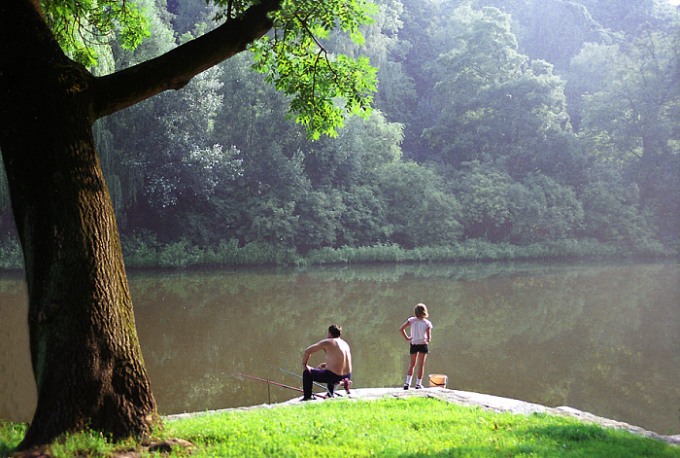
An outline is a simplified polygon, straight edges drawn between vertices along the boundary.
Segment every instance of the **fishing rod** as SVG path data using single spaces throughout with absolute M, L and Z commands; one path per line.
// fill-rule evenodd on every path
M 304 395 L 304 390 L 299 388 L 273 381 L 272 380 L 254 376 L 242 373 L 236 373 L 233 375 L 239 376 L 245 378 L 267 383 L 268 387 L 268 394 L 269 404 L 271 404 L 271 394 L 269 391 L 269 387 L 272 385 L 284 388 L 303 393 Z M 312 393 L 313 396 L 317 396 L 323 398 L 327 397 L 329 394 L 323 394 L 323 395 Z
M 240 373 L 235 373 L 235 375 L 246 378 L 267 383 L 273 385 L 285 388 L 299 392 L 304 392 L 302 389 L 270 380 L 246 374 Z

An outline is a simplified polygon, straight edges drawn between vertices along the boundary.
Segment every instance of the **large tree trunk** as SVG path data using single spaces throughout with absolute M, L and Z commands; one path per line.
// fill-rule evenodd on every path
M 64 56 L 43 24 L 38 12 L 25 1 L 3 0 L 0 12 L 0 41 L 3 47 L 0 59 L 0 140 L 19 237 L 23 248 L 29 301 L 29 327 L 32 363 L 38 392 L 37 408 L 21 448 L 50 442 L 60 434 L 89 426 L 117 437 L 144 433 L 157 417 L 155 403 L 142 360 L 113 209 L 95 148 L 91 130 L 92 120 L 87 90 L 93 79 L 90 73 Z
M 246 45 L 267 32 L 273 24 L 268 14 L 280 7 L 281 0 L 261 0 L 236 19 L 226 21 L 222 26 L 157 58 L 99 79 L 64 55 L 42 17 L 39 0 L 0 0 L 0 146 L 7 174 L 14 215 L 24 255 L 29 302 L 29 324 L 32 362 L 38 393 L 38 406 L 21 448 L 48 443 L 61 434 L 89 427 L 115 437 L 144 434 L 158 418 L 139 345 L 114 213 L 90 129 L 95 120 L 139 102 L 164 90 L 181 88 L 197 74 L 245 49 Z

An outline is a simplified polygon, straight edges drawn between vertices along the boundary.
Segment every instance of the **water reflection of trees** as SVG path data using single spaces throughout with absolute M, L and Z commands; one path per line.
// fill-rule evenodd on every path
M 307 271 L 250 271 L 237 273 L 207 272 L 175 277 L 143 276 L 134 279 L 133 286 L 145 353 L 153 378 L 174 377 L 167 398 L 197 401 L 205 408 L 234 404 L 234 398 L 254 396 L 264 403 L 266 387 L 229 377 L 232 372 L 241 371 L 298 385 L 298 380 L 276 369 L 299 371 L 299 353 L 308 345 L 322 337 L 329 322 L 342 323 L 355 354 L 355 380 L 358 386 L 392 386 L 400 384 L 406 360 L 406 349 L 396 330 L 418 301 L 428 302 L 436 328 L 428 370 L 447 373 L 454 388 L 494 393 L 554 405 L 569 404 L 619 418 L 648 418 L 643 412 L 654 409 L 660 398 L 668 402 L 679 394 L 672 381 L 678 376 L 677 365 L 663 364 L 661 353 L 677 359 L 671 350 L 678 347 L 678 318 L 664 304 L 677 303 L 677 266 L 660 265 L 592 266 L 554 265 L 548 268 L 535 264 L 486 264 L 482 265 L 431 265 L 316 269 Z M 295 394 L 273 390 L 273 397 L 287 398 Z M 626 401 L 612 404 L 612 394 Z M 147 317 L 145 304 L 153 304 Z
M 27 304 L 25 283 L 19 277 L 13 278 L 0 278 L 0 420 L 7 419 L 14 419 L 18 421 L 26 421 L 30 420 L 37 398 L 37 394 L 32 381 L 32 372 L 29 351 L 27 317 Z
M 273 387 L 268 395 L 266 385 L 233 377 L 234 372 L 242 372 L 299 386 L 299 379 L 278 369 L 300 372 L 300 353 L 308 345 L 323 337 L 329 323 L 342 323 L 355 356 L 355 386 L 400 386 L 407 361 L 407 347 L 397 331 L 418 301 L 428 303 L 435 327 L 428 372 L 447 373 L 451 388 L 508 396 L 549 405 L 569 405 L 613 418 L 622 419 L 663 433 L 678 432 L 680 357 L 679 265 L 661 264 L 611 266 L 558 264 L 549 267 L 527 264 L 375 266 L 298 270 L 133 274 L 131 284 L 144 355 L 162 412 L 219 408 L 288 399 L 297 393 Z M 1 338 L 7 342 L 7 328 L 0 324 Z

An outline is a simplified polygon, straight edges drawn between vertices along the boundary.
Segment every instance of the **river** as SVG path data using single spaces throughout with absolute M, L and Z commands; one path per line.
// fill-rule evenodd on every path
M 252 269 L 236 271 L 130 272 L 130 282 L 142 350 L 160 412 L 166 414 L 276 402 L 296 396 L 297 392 L 235 375 L 240 372 L 297 387 L 303 348 L 323 338 L 330 323 L 341 324 L 354 353 L 354 387 L 401 386 L 408 361 L 407 346 L 397 331 L 419 301 L 428 305 L 435 330 L 425 373 L 447 374 L 449 388 L 497 395 L 552 406 L 566 405 L 664 434 L 680 434 L 680 263 L 509 263 L 366 266 L 296 269 Z M 2 274 L 0 287 L 0 420 L 28 421 L 36 404 L 28 351 L 25 284 L 21 276 Z

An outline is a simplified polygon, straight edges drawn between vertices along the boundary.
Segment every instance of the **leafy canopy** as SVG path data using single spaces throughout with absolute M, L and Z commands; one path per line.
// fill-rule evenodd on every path
M 98 62 L 98 47 L 114 39 L 118 40 L 123 48 L 132 50 L 137 47 L 143 39 L 149 36 L 149 23 L 144 12 L 135 2 L 125 0 L 43 0 L 41 2 L 45 18 L 63 50 L 75 60 L 89 67 L 95 67 Z
M 375 12 L 374 5 L 364 0 L 329 0 L 321 2 L 317 0 L 284 0 L 282 8 L 274 15 L 274 33 L 256 42 L 252 48 L 255 55 L 255 69 L 266 75 L 266 80 L 291 97 L 291 110 L 296 113 L 295 120 L 306 127 L 310 137 L 316 139 L 322 134 L 337 136 L 337 129 L 344 124 L 344 114 L 368 116 L 371 110 L 372 94 L 376 89 L 376 71 L 365 57 L 352 58 L 342 54 L 334 55 L 324 46 L 324 40 L 328 39 L 331 31 L 338 29 L 349 34 L 355 43 L 364 43 L 359 27 L 370 22 L 370 13 Z
M 371 22 L 371 17 L 378 9 L 368 0 L 282 0 L 280 9 L 273 13 L 274 26 L 272 32 L 251 46 L 255 59 L 254 69 L 266 75 L 266 80 L 291 98 L 290 108 L 297 122 L 305 126 L 310 138 L 318 139 L 321 134 L 337 136 L 337 128 L 342 127 L 346 115 L 369 116 L 371 111 L 372 95 L 376 90 L 376 71 L 365 57 L 352 57 L 333 53 L 326 47 L 330 33 L 335 30 L 348 34 L 353 41 L 359 44 L 363 43 L 362 26 Z M 90 67 L 96 66 L 98 57 L 97 47 L 116 38 L 126 49 L 134 49 L 149 33 L 149 24 L 144 11 L 133 0 L 42 0 L 45 16 L 63 49 L 76 60 Z M 260 0 L 209 0 L 221 8 L 215 19 L 229 22 L 235 19 Z

